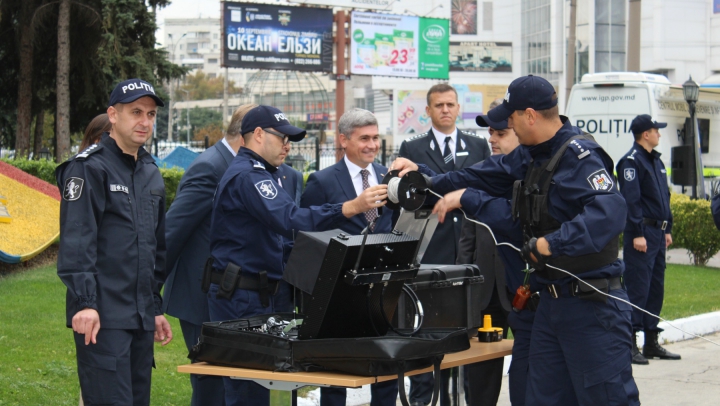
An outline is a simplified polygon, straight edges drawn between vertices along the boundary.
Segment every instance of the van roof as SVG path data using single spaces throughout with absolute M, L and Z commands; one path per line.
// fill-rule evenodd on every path
M 606 72 L 604 73 L 584 74 L 580 82 L 584 84 L 597 83 L 618 83 L 635 82 L 654 83 L 670 85 L 670 81 L 664 76 L 656 74 L 637 72 Z

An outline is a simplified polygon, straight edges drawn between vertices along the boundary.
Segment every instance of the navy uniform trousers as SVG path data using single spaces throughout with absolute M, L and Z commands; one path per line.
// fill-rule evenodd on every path
M 514 339 L 512 351 L 512 358 L 508 373 L 509 391 L 510 399 L 512 406 L 524 406 L 525 404 L 527 379 L 529 371 L 529 360 L 531 333 L 536 312 L 526 309 L 519 312 L 511 311 L 508 316 L 508 323 L 512 332 Z
M 290 285 L 281 280 L 276 294 L 269 297 L 269 307 L 262 307 L 260 297 L 257 291 L 241 289 L 236 289 L 231 299 L 217 298 L 218 285 L 211 284 L 208 303 L 211 320 L 219 321 L 250 317 L 267 313 L 282 312 L 291 312 L 293 308 L 291 289 Z M 224 377 L 225 393 L 225 402 L 227 406 L 268 406 L 270 402 L 270 391 L 262 386 L 252 381 L 232 379 Z
M 106 329 L 100 328 L 96 338 L 98 343 L 85 345 L 85 335 L 73 333 L 76 347 L 78 373 L 83 401 L 86 406 L 111 404 L 143 406 L 150 404 L 151 381 L 151 372 L 154 365 L 153 353 L 154 349 L 154 331 L 136 330 Z
M 543 289 L 533 325 L 526 399 L 526 404 L 530 406 L 556 406 L 590 405 L 605 406 L 624 405 L 635 406 L 640 404 L 638 389 L 632 377 L 631 354 L 631 306 L 608 297 L 606 303 L 571 297 L 566 286 L 562 286 L 560 297 L 554 299 L 547 289 Z M 611 295 L 627 300 L 626 292 L 621 289 L 610 291 Z M 549 375 L 554 379 L 546 379 Z
M 630 302 L 642 308 L 655 315 L 659 315 L 662 307 L 664 296 L 664 279 L 666 263 L 665 231 L 650 227 L 645 227 L 644 236 L 647 242 L 647 252 L 640 252 L 634 248 L 632 239 L 626 238 L 623 242 L 623 259 L 626 267 L 624 278 Z M 662 331 L 658 327 L 659 319 L 633 308 L 632 319 L 632 327 L 634 331 Z

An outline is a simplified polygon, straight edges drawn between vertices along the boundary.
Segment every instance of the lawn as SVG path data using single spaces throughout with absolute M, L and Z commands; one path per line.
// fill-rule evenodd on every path
M 65 288 L 57 277 L 55 266 L 46 266 L 0 278 L 0 405 L 78 405 L 78 388 L 72 331 L 64 326 L 64 312 Z M 662 316 L 671 320 L 692 315 L 720 310 L 720 269 L 677 265 L 669 265 L 666 274 L 666 296 Z M 177 319 L 169 318 L 176 338 L 166 347 L 156 346 L 155 354 L 157 367 L 153 374 L 152 405 L 188 405 L 191 391 L 187 375 L 176 373 L 176 365 L 188 363 L 186 351 Z M 274 392 L 274 405 L 287 404 L 288 397 Z

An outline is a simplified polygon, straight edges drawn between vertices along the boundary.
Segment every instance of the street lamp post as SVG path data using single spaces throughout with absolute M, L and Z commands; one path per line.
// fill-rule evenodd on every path
M 173 81 L 172 77 L 169 81 L 169 100 L 168 107 L 169 105 L 168 120 L 168 136 L 167 140 L 172 142 L 172 131 L 173 119 L 172 115 L 173 107 Z M 171 43 L 170 50 L 170 59 L 171 63 L 175 63 L 174 58 L 174 53 L 176 47 L 179 43 L 187 34 L 186 32 L 174 43 L 172 33 L 168 33 L 168 37 Z
M 691 76 L 683 85 L 683 89 L 684 97 L 689 106 L 690 120 L 690 132 L 689 136 L 692 141 L 693 153 L 695 163 L 696 183 L 693 185 L 692 196 L 695 200 L 699 196 L 704 199 L 705 195 L 701 145 L 699 132 L 697 128 L 696 111 L 696 103 L 699 98 L 699 84 L 693 80 Z
M 190 147 L 190 122 L 189 115 L 190 111 L 189 106 L 189 91 L 184 89 L 179 89 L 186 94 L 186 109 L 187 129 L 187 139 L 188 147 Z

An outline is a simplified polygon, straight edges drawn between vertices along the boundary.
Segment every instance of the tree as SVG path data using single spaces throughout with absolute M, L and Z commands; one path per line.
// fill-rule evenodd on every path
M 196 100 L 219 99 L 223 97 L 224 87 L 224 76 L 218 76 L 214 78 L 209 78 L 202 70 L 198 70 L 195 74 L 189 74 L 186 76 L 185 83 L 176 90 L 175 97 L 179 100 L 185 100 L 185 94 L 183 90 L 190 92 L 188 96 L 189 100 Z M 241 93 L 241 88 L 236 88 L 233 81 L 228 81 L 228 94 Z
M 223 138 L 224 134 L 223 129 L 221 124 L 213 123 L 201 128 L 200 128 L 194 132 L 194 140 L 199 141 L 204 141 L 206 136 L 208 138 L 208 146 L 211 146 L 218 142 Z
M 56 144 L 55 157 L 57 162 L 61 162 L 70 155 L 70 116 L 69 112 L 70 108 L 69 80 L 70 58 L 70 0 L 59 0 L 58 35 L 56 85 L 57 83 L 56 112 Z
M 160 83 L 169 79 L 181 77 L 188 69 L 170 63 L 166 58 L 166 52 L 155 48 L 155 13 L 149 10 L 168 5 L 168 0 L 5 0 L 0 2 L 0 67 L 0 141 L 3 145 L 14 146 L 18 137 L 19 117 L 23 117 L 22 137 L 26 137 L 28 151 L 31 119 L 41 111 L 47 111 L 51 116 L 58 116 L 56 129 L 63 128 L 63 135 L 59 130 L 58 156 L 69 150 L 69 134 L 81 131 L 94 116 L 106 110 L 109 95 L 116 83 L 136 76 L 154 84 L 160 97 L 164 97 Z M 24 4 L 36 4 L 33 36 L 42 40 L 33 41 L 32 75 L 21 78 L 20 51 L 21 33 L 23 25 L 20 15 Z M 58 34 L 65 29 L 65 14 L 60 18 L 61 3 L 70 3 L 66 40 L 61 40 Z M 19 83 L 31 89 L 31 103 L 19 103 Z M 58 69 L 58 60 L 67 57 L 67 80 L 63 79 L 64 68 Z M 59 123 L 64 117 L 66 123 Z

